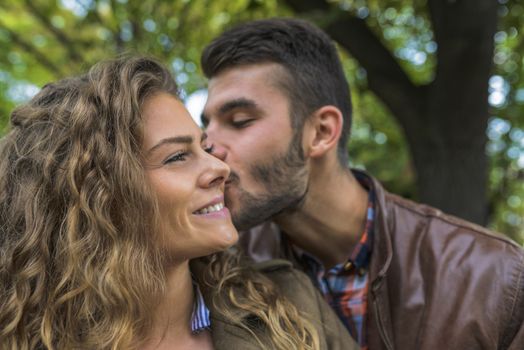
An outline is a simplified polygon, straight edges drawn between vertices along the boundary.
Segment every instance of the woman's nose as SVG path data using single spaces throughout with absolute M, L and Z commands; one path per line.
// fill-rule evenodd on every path
M 201 177 L 201 186 L 206 188 L 211 187 L 218 186 L 224 183 L 227 179 L 230 173 L 230 169 L 228 165 L 224 162 L 212 154 L 208 153 L 205 159 L 207 163 L 206 169 Z

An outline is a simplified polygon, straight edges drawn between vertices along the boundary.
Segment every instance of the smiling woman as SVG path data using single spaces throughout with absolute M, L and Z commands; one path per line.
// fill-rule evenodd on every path
M 142 108 L 144 123 L 144 131 L 143 148 L 146 176 L 158 200 L 161 219 L 161 230 L 165 245 L 172 253 L 175 260 L 204 256 L 225 249 L 235 243 L 238 238 L 236 230 L 233 226 L 228 209 L 224 207 L 224 185 L 230 171 L 226 164 L 209 154 L 210 147 L 206 143 L 206 136 L 194 122 L 181 102 L 168 93 L 159 93 L 147 99 Z M 181 252 L 183 257 L 176 258 Z
M 308 279 L 283 262 L 259 264 L 247 263 L 233 250 L 224 250 L 234 244 L 238 237 L 224 202 L 224 184 L 230 173 L 227 165 L 209 154 L 212 147 L 177 97 L 177 87 L 167 69 L 152 59 L 127 57 L 98 64 L 85 75 L 48 84 L 28 103 L 17 108 L 11 115 L 11 130 L 0 142 L 0 348 L 5 349 L 267 349 L 350 349 L 352 341 L 329 308 L 321 301 Z

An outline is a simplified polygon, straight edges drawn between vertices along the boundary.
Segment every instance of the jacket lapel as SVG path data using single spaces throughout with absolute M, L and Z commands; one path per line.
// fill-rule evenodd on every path
M 391 311 L 389 302 L 387 278 L 386 277 L 393 257 L 391 237 L 388 226 L 388 213 L 385 204 L 385 192 L 381 185 L 373 178 L 372 179 L 376 197 L 375 208 L 376 215 L 375 222 L 375 233 L 373 239 L 373 247 L 369 273 L 369 296 L 368 312 L 369 316 L 367 321 L 369 349 L 383 349 L 394 350 L 394 337 L 391 325 Z

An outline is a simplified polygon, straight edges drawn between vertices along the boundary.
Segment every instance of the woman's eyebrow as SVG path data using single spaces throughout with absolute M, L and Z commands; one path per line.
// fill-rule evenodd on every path
M 167 144 L 178 143 L 189 144 L 193 143 L 194 139 L 193 136 L 187 135 L 180 135 L 182 136 L 177 136 L 165 138 L 161 140 L 147 151 L 147 154 L 150 154 L 157 149 Z

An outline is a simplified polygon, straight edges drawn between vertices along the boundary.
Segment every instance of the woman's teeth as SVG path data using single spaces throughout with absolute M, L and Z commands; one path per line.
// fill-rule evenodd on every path
M 206 214 L 214 212 L 219 211 L 224 208 L 224 204 L 222 203 L 217 203 L 219 204 L 212 205 L 208 207 L 201 209 L 195 212 L 195 214 L 199 215 Z

